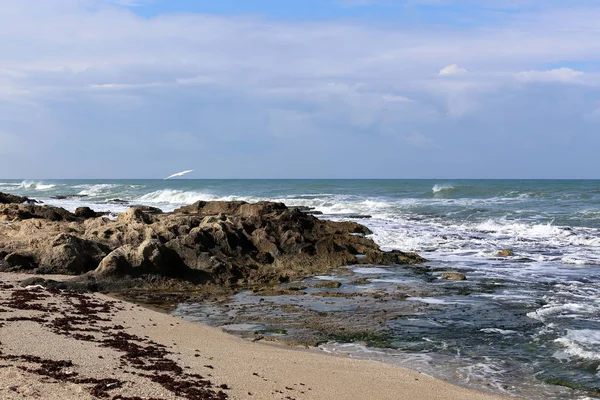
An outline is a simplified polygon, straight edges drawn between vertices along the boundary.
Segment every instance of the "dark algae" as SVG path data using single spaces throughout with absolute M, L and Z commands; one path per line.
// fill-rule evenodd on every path
M 193 400 L 208 399 L 224 400 L 229 396 L 223 391 L 230 388 L 225 384 L 217 385 L 201 375 L 186 373 L 183 367 L 173 360 L 174 354 L 165 346 L 147 339 L 128 333 L 126 328 L 120 325 L 110 325 L 111 317 L 120 307 L 116 302 L 99 300 L 88 294 L 66 290 L 57 290 L 47 291 L 40 288 L 14 289 L 8 298 L 0 303 L 2 309 L 7 311 L 22 310 L 41 312 L 43 316 L 36 316 L 19 318 L 15 317 L 5 319 L 12 321 L 30 321 L 42 325 L 58 335 L 67 336 L 76 340 L 96 343 L 101 347 L 109 348 L 120 353 L 120 369 L 156 383 L 180 398 Z M 110 377 L 95 377 L 85 376 L 75 371 L 77 366 L 69 359 L 48 359 L 33 355 L 15 355 L 6 353 L 0 344 L 0 359 L 5 363 L 4 367 L 12 365 L 26 372 L 50 379 L 84 386 L 90 395 L 100 399 L 127 400 L 142 399 L 138 397 L 129 397 L 121 395 L 111 395 L 112 391 L 125 387 L 128 382 Z M 60 309 L 49 300 L 58 296 L 63 300 L 67 308 Z

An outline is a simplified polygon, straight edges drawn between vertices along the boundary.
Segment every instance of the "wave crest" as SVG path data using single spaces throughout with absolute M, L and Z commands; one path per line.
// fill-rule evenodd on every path
M 57 186 L 54 184 L 46 184 L 40 181 L 32 181 L 24 180 L 26 181 L 22 181 L 18 186 L 17 189 L 36 190 L 42 191 L 49 190 Z
M 432 189 L 432 192 L 435 194 L 446 191 L 451 191 L 455 189 L 455 187 L 451 184 L 435 184 Z

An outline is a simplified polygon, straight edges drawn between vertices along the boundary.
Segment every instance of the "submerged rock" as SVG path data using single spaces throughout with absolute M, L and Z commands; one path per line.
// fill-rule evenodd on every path
M 314 285 L 312 286 L 315 288 L 338 288 L 342 286 L 342 283 L 338 281 L 324 281 L 326 282 L 321 282 Z
M 465 274 L 456 272 L 451 272 L 447 273 L 443 273 L 441 276 L 442 279 L 459 281 L 467 279 Z
M 495 255 L 498 257 L 507 257 L 514 256 L 514 254 L 511 250 L 505 249 L 500 251 Z

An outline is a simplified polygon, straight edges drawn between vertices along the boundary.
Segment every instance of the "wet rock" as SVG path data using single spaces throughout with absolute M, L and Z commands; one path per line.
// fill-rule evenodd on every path
M 3 264 L 5 265 L 5 269 L 9 271 L 14 270 L 32 270 L 38 267 L 34 255 L 15 252 L 13 252 L 4 257 Z
M 507 257 L 514 256 L 514 254 L 511 250 L 505 249 L 500 251 L 495 255 L 498 257 Z
M 269 297 L 287 295 L 292 295 L 296 296 L 301 295 L 306 295 L 306 293 L 302 291 L 289 289 L 263 289 L 265 290 L 260 290 L 252 293 L 253 296 L 260 296 Z
M 78 207 L 75 211 L 75 215 L 78 217 L 86 219 L 89 218 L 95 218 L 97 215 L 95 211 L 88 207 Z
M 21 204 L 25 203 L 29 204 L 33 204 L 37 203 L 37 201 L 26 197 L 9 194 L 4 193 L 0 192 L 0 204 Z
M 323 212 L 322 211 L 310 210 L 308 211 L 307 211 L 304 213 L 311 215 L 323 215 Z
M 149 206 L 141 205 L 137 205 L 133 207 L 147 214 L 162 214 L 163 212 L 160 208 Z
M 118 199 L 112 199 L 107 201 L 107 203 L 113 204 L 124 205 L 129 204 L 129 202 L 125 200 L 120 199 L 116 198 Z
M 458 281 L 465 280 L 467 279 L 465 274 L 456 272 L 450 272 L 448 273 L 443 273 L 441 276 L 442 279 L 449 280 L 453 280 Z
M 315 288 L 338 288 L 342 286 L 342 283 L 338 281 L 324 281 L 326 282 L 321 282 L 314 285 L 312 286 Z
M 65 199 L 82 198 L 88 197 L 88 195 L 76 194 L 70 194 L 66 195 L 63 195 L 51 196 L 52 199 L 63 200 Z
M 350 282 L 350 284 L 357 285 L 371 284 L 371 280 L 366 278 L 358 278 L 360 279 L 356 279 Z

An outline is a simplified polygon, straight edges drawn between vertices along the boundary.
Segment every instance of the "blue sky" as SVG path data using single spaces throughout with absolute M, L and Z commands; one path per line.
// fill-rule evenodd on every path
M 178 170 L 195 169 L 192 178 L 600 178 L 597 150 L 600 146 L 600 3 L 590 0 L 557 1 L 517 0 L 220 0 L 40 0 L 35 7 L 16 0 L 0 3 L 0 178 L 159 178 Z

